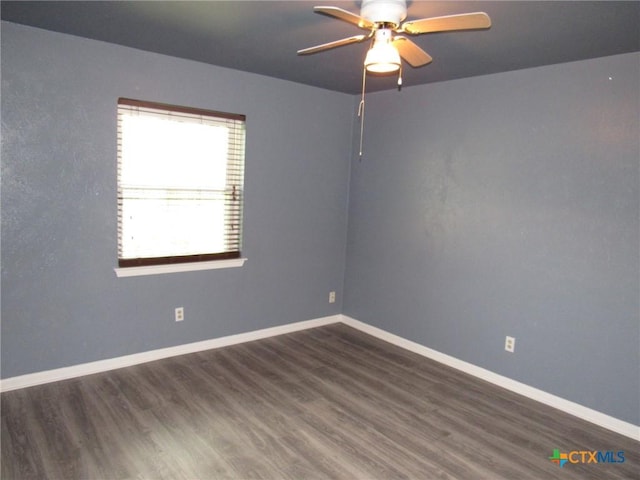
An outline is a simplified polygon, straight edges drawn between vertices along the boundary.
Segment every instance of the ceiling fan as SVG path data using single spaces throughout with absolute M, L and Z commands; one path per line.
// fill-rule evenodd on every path
M 415 35 L 439 32 L 484 29 L 491 27 L 491 20 L 485 12 L 477 12 L 410 20 L 403 23 L 407 16 L 406 0 L 362 0 L 360 16 L 338 7 L 328 6 L 315 6 L 314 12 L 330 16 L 354 25 L 369 33 L 357 35 L 304 49 L 298 50 L 299 55 L 313 54 L 338 47 L 360 42 L 372 38 L 373 40 L 364 62 L 365 71 L 384 74 L 398 71 L 401 67 L 401 58 L 414 68 L 424 66 L 432 61 L 432 57 L 408 38 L 399 34 Z
M 338 7 L 328 6 L 315 6 L 314 12 L 336 18 L 354 25 L 368 33 L 362 34 L 307 48 L 298 51 L 298 55 L 308 55 L 374 38 L 364 60 L 362 83 L 362 95 L 358 110 L 360 120 L 360 140 L 359 157 L 363 156 L 363 141 L 366 73 L 388 74 L 398 72 L 398 89 L 402 84 L 402 65 L 401 58 L 414 68 L 426 65 L 432 61 L 432 57 L 412 41 L 401 34 L 415 35 L 440 32 L 485 29 L 491 27 L 491 20 L 485 12 L 477 12 L 426 18 L 403 22 L 407 16 L 407 0 L 362 0 L 360 16 Z

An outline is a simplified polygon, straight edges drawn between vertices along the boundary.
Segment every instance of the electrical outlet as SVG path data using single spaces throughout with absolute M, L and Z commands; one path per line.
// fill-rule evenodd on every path
M 515 351 L 515 338 L 510 336 L 506 336 L 505 343 L 505 350 L 512 353 Z
M 175 321 L 178 322 L 183 321 L 184 319 L 184 307 L 178 307 L 176 308 L 175 309 Z
M 335 303 L 336 299 L 336 293 L 335 291 L 331 291 L 330 293 L 329 291 L 329 303 Z

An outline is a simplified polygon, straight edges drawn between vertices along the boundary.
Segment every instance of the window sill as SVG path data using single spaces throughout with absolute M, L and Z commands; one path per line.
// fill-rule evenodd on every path
M 183 263 L 160 265 L 122 268 L 114 268 L 117 277 L 126 277 L 137 276 L 156 275 L 170 273 L 229 268 L 242 267 L 247 258 L 236 258 L 238 259 L 218 260 L 203 262 Z

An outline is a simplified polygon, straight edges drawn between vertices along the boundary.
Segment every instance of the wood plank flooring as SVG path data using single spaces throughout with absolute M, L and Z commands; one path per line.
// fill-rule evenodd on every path
M 404 350 L 341 324 L 337 324 L 233 346 L 168 359 L 89 376 L 3 393 L 1 407 L 1 472 L 3 480 L 52 479 L 536 479 L 639 479 L 640 453 L 639 443 Z M 562 468 L 548 460 L 555 448 L 563 452 L 574 450 L 624 451 L 625 463 L 567 464 Z

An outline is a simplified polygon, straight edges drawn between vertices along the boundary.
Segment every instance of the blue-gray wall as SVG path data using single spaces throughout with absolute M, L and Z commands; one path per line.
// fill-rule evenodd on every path
M 415 87 L 368 95 L 364 159 L 352 161 L 344 314 L 458 358 L 634 424 L 640 424 L 639 215 L 640 154 L 639 121 L 640 55 L 636 53 Z M 516 336 L 515 354 L 504 352 L 505 335 Z
M 364 159 L 348 161 L 355 141 L 350 132 L 359 98 L 253 75 L 11 24 L 2 23 L 2 378 L 77 364 L 335 314 L 341 312 L 440 351 L 635 424 L 640 424 L 639 244 L 639 54 L 632 54 L 416 87 L 368 95 Z M 131 278 L 116 278 L 115 107 L 119 96 L 247 114 L 248 135 L 244 253 L 249 259 L 243 268 Z M 516 353 L 504 353 L 504 335 L 516 336 Z M 172 309 L 185 306 L 186 321 L 175 324 Z M 338 290 L 338 304 L 327 304 L 328 291 Z
M 353 96 L 3 22 L 2 31 L 2 372 L 4 378 L 331 315 L 339 313 L 344 272 L 351 126 L 355 105 Z M 117 261 L 116 224 L 116 103 L 119 96 L 247 114 L 245 241 L 243 254 L 249 259 L 242 268 L 118 279 L 113 270 Z M 176 306 L 185 306 L 185 322 L 175 323 L 173 317 Z M 330 305 L 327 298 L 330 290 L 338 291 L 338 302 Z

